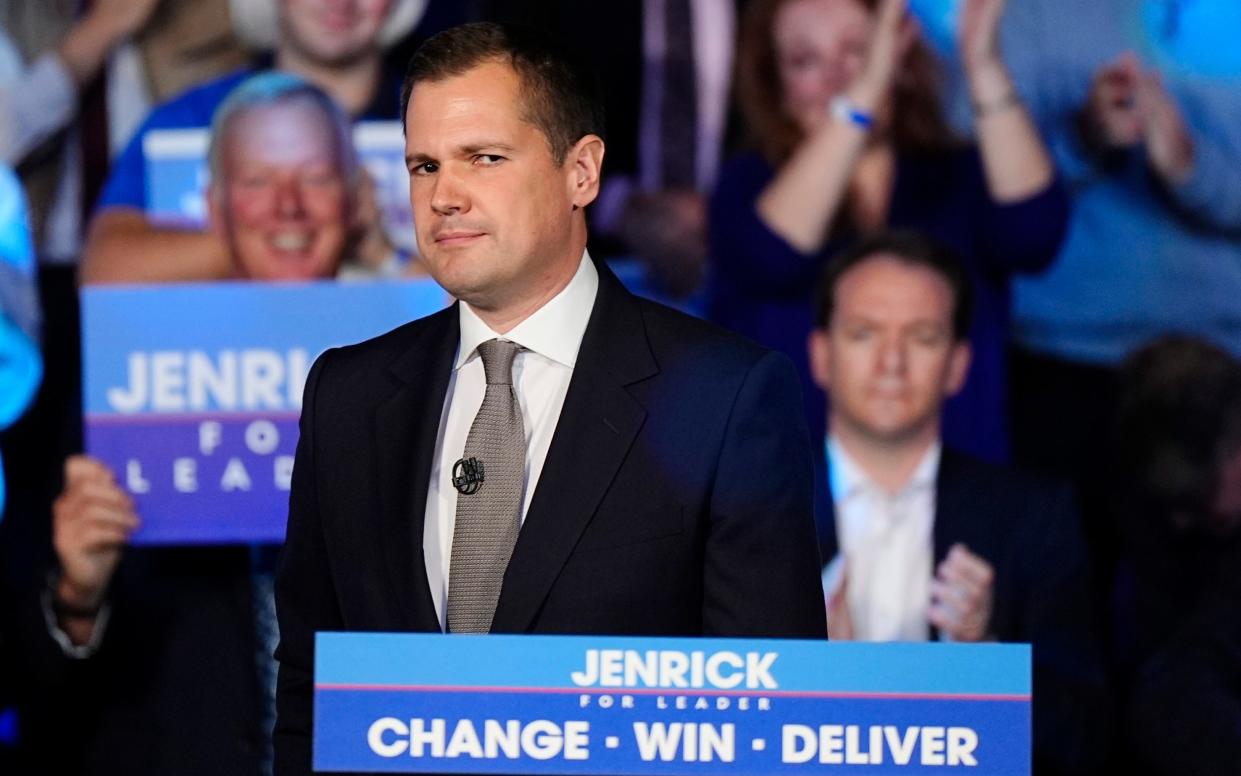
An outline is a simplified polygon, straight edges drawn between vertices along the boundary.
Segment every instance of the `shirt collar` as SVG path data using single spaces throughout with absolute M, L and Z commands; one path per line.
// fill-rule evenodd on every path
M 599 282 L 598 273 L 588 252 L 584 252 L 576 273 L 565 288 L 530 316 L 504 335 L 495 332 L 463 301 L 459 304 L 460 342 L 454 369 L 459 369 L 476 356 L 478 345 L 491 339 L 499 338 L 511 341 L 525 349 L 572 369 L 575 365 L 581 343 L 596 298 Z
M 865 490 L 881 490 L 850 456 L 834 435 L 829 435 L 826 445 L 829 479 L 829 485 L 833 500 L 843 502 Z M 897 495 L 911 493 L 917 490 L 934 487 L 942 454 L 942 443 L 938 438 L 926 452 L 908 481 Z

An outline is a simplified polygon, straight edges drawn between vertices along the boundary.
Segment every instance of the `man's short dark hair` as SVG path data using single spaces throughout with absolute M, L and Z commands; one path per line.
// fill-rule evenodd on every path
M 1127 495 L 1135 511 L 1140 510 L 1161 521 L 1176 513 L 1196 521 L 1209 522 L 1223 467 L 1241 452 L 1241 362 L 1226 350 L 1200 338 L 1186 335 L 1167 335 L 1148 343 L 1130 355 L 1121 366 L 1115 443 L 1118 491 Z
M 604 113 L 597 79 L 591 69 L 537 30 L 520 25 L 489 22 L 477 22 L 450 28 L 431 37 L 416 50 L 408 65 L 402 89 L 401 110 L 405 117 L 413 87 L 420 82 L 433 82 L 461 75 L 487 62 L 501 62 L 513 67 L 521 81 L 524 119 L 539 128 L 545 135 L 556 163 L 561 165 L 572 145 L 588 134 L 604 135 Z
M 968 337 L 973 311 L 973 291 L 971 281 L 961 260 L 955 253 L 939 242 L 917 232 L 895 230 L 881 232 L 855 242 L 832 257 L 822 270 L 816 289 L 816 323 L 821 328 L 827 328 L 830 324 L 836 302 L 836 289 L 842 276 L 855 266 L 880 255 L 893 257 L 909 265 L 927 268 L 942 277 L 950 287 L 953 297 L 952 326 L 955 341 L 963 341 Z

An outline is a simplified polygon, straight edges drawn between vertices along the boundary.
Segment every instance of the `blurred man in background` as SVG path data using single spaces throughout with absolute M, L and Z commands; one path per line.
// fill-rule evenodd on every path
M 946 447 L 941 440 L 943 405 L 963 384 L 969 368 L 970 281 L 958 257 L 914 233 L 880 233 L 835 256 L 825 268 L 818 292 L 818 327 L 808 338 L 812 369 L 818 385 L 830 394 L 828 435 L 817 465 L 820 539 L 830 638 L 875 641 L 985 641 L 1032 642 L 1034 651 L 1034 746 L 1036 773 L 1094 773 L 1106 752 L 1107 697 L 1088 601 L 1085 555 L 1069 493 Z
M 227 277 L 231 271 L 229 249 L 215 232 L 187 231 L 153 223 L 146 214 L 146 166 L 142 140 L 153 130 L 208 126 L 216 107 L 235 86 L 255 71 L 245 69 L 190 90 L 153 111 L 114 165 L 89 231 L 82 272 L 84 283 L 203 280 Z M 420 0 L 375 0 L 321 3 L 310 0 L 278 0 L 278 34 L 272 68 L 302 77 L 330 94 L 352 118 L 392 120 L 399 118 L 399 79 L 384 71 L 383 46 L 410 31 L 422 12 Z M 387 239 L 365 239 L 383 236 L 377 208 L 369 222 L 357 224 L 359 243 L 371 249 L 358 259 L 367 266 L 379 267 L 395 254 Z

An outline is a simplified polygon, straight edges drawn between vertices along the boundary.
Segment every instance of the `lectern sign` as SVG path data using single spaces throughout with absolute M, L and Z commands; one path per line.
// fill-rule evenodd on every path
M 865 644 L 764 640 L 320 633 L 316 643 L 314 765 L 320 771 L 540 774 L 768 774 L 836 772 L 920 774 L 950 770 L 998 776 L 1030 773 L 1030 650 L 1025 645 Z

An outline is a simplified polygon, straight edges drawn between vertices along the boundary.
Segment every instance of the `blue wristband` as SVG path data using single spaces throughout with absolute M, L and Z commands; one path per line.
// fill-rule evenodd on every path
M 829 104 L 829 115 L 835 119 L 869 131 L 875 125 L 873 116 L 857 107 L 853 102 L 843 95 L 836 95 Z

